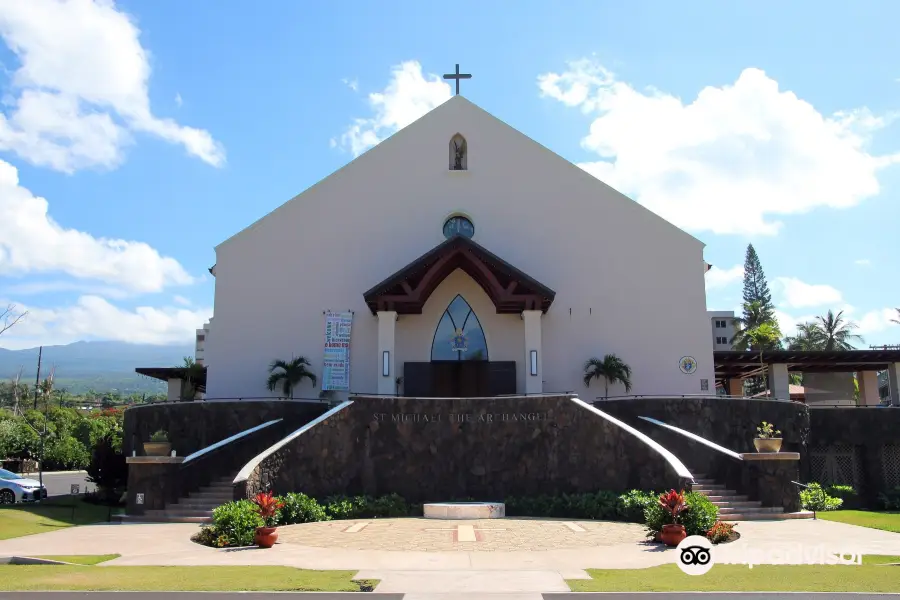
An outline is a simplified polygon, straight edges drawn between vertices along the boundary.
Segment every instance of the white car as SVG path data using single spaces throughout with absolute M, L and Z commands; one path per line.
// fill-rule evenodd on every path
M 0 468 L 0 504 L 14 504 L 18 502 L 28 502 L 42 499 L 47 497 L 47 488 L 41 486 L 39 481 L 25 477 Z

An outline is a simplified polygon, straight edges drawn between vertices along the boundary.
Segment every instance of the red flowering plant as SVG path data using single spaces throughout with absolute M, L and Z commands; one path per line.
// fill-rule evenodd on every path
M 283 502 L 273 495 L 272 491 L 258 493 L 252 500 L 256 507 L 256 511 L 264 521 L 266 527 L 274 527 L 278 510 L 284 506 Z
M 658 501 L 659 505 L 663 508 L 670 517 L 673 524 L 678 524 L 682 513 L 688 508 L 684 498 L 684 494 L 672 489 L 668 492 L 660 495 Z

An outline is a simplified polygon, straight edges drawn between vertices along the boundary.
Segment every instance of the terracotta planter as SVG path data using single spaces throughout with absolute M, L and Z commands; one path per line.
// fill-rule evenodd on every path
M 780 451 L 782 444 L 782 438 L 755 438 L 753 441 L 757 452 L 761 452 L 776 453 Z
M 143 448 L 146 456 L 167 456 L 170 454 L 172 446 L 170 442 L 143 442 Z
M 662 542 L 667 546 L 672 547 L 676 547 L 681 541 L 687 537 L 685 528 L 683 525 L 675 524 L 669 524 L 663 526 L 660 536 Z
M 254 541 L 261 548 L 271 548 L 276 543 L 278 536 L 277 531 L 277 527 L 258 527 L 255 532 Z

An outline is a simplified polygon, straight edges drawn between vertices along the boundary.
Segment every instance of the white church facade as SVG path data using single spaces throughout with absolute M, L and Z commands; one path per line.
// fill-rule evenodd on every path
M 715 394 L 713 347 L 705 299 L 703 243 L 466 100 L 456 96 L 216 247 L 214 317 L 204 329 L 203 362 L 207 367 L 206 399 L 273 396 L 264 386 L 271 361 L 306 356 L 321 385 L 300 384 L 294 397 L 317 398 L 323 381 L 341 397 L 354 393 L 442 397 L 574 392 L 587 401 L 603 395 L 603 383 L 583 384 L 584 364 L 589 358 L 615 354 L 632 368 L 632 395 Z M 338 376 L 326 374 L 326 321 L 332 312 L 350 321 L 349 347 L 328 351 L 329 370 L 349 369 Z M 626 393 L 621 385 L 612 385 L 610 395 Z

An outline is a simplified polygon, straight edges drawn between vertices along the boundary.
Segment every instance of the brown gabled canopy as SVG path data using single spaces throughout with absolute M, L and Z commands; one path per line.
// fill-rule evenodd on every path
M 471 240 L 461 236 L 455 236 L 444 242 L 366 292 L 363 297 L 373 314 L 380 310 L 392 310 L 402 314 L 420 314 L 424 304 L 440 283 L 456 269 L 462 269 L 483 288 L 494 304 L 498 313 L 507 314 L 520 313 L 524 310 L 548 310 L 556 293 Z

